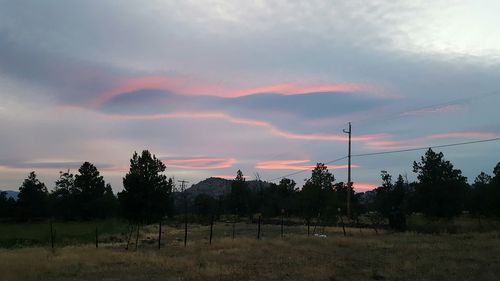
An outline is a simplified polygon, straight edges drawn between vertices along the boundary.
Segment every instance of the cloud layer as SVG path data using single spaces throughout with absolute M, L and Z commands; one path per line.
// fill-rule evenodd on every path
M 342 132 L 348 121 L 353 123 L 353 153 L 364 153 L 498 137 L 500 133 L 498 106 L 500 102 L 500 48 L 499 19 L 493 11 L 500 9 L 496 1 L 435 1 L 431 3 L 370 1 L 220 1 L 99 1 L 66 2 L 50 1 L 0 1 L 0 188 L 16 189 L 30 170 L 37 170 L 50 187 L 61 169 L 75 169 L 84 161 L 94 162 L 117 191 L 121 189 L 121 180 L 133 152 L 148 148 L 166 163 L 168 175 L 194 182 L 215 175 L 232 175 L 240 168 L 248 177 L 258 172 L 264 180 L 345 156 L 347 135 Z M 421 151 L 403 154 L 354 159 L 353 178 L 360 190 L 372 187 L 378 182 L 380 170 L 411 175 L 411 162 L 419 159 Z M 448 148 L 444 154 L 470 178 L 482 171 L 489 172 L 499 159 L 490 151 L 498 149 L 498 143 Z M 331 165 L 337 179 L 345 181 L 344 162 Z M 293 177 L 301 183 L 308 173 L 302 173 Z

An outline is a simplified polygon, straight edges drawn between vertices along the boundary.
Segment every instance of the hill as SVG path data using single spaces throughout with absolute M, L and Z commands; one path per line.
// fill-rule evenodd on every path
M 18 199 L 18 195 L 19 193 L 18 191 L 6 190 L 0 190 L 0 192 L 6 192 L 7 194 L 7 198 L 12 198 L 16 200 Z
M 189 197 L 195 197 L 200 194 L 205 194 L 214 197 L 218 197 L 222 195 L 229 194 L 231 191 L 231 186 L 232 180 L 225 179 L 221 178 L 211 177 L 197 183 L 193 185 L 189 188 L 185 190 L 187 191 Z M 268 188 L 270 185 L 270 183 L 262 181 L 253 180 L 251 181 L 247 181 L 248 186 L 250 190 L 255 191 L 259 190 L 259 188 Z

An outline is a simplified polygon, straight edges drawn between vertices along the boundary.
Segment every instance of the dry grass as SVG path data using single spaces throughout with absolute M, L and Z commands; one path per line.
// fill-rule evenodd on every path
M 153 243 L 147 243 L 148 239 L 153 237 L 157 230 L 155 226 L 146 227 L 141 235 L 142 243 L 137 251 L 125 251 L 123 245 L 107 245 L 98 249 L 88 246 L 58 248 L 55 252 L 45 248 L 32 248 L 0 250 L 0 271 L 2 280 L 476 280 L 497 280 L 500 275 L 500 233 L 496 232 L 469 234 L 428 235 L 409 233 L 395 234 L 387 233 L 376 235 L 374 231 L 349 229 L 350 236 L 343 237 L 339 228 L 325 228 L 328 238 L 308 237 L 303 234 L 303 229 L 281 240 L 269 226 L 264 227 L 266 235 L 259 241 L 252 237 L 253 229 L 249 227 L 247 237 L 240 235 L 235 241 L 226 236 L 230 232 L 227 225 L 219 225 L 212 246 L 206 241 L 207 227 L 190 228 L 191 241 L 185 249 L 177 237 L 182 237 L 182 230 L 170 228 L 165 229 L 166 243 L 159 252 Z M 241 233 L 245 233 L 245 225 L 237 225 Z

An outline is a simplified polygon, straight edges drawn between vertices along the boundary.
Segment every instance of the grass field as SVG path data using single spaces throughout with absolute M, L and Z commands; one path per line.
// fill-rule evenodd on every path
M 103 239 L 125 233 L 128 226 L 125 222 L 118 220 L 97 220 L 99 221 L 75 222 L 54 222 L 52 226 L 55 234 L 55 240 L 58 246 L 65 246 L 92 243 L 95 239 L 95 229 L 97 228 Z M 0 223 L 0 248 L 15 248 L 33 246 L 41 246 L 48 245 L 50 238 L 50 224 L 47 220 L 43 222 L 23 223 Z
M 164 226 L 162 250 L 157 249 L 158 226 L 152 225 L 141 229 L 138 250 L 125 251 L 126 233 L 106 234 L 107 238 L 117 236 L 109 242 L 102 241 L 99 250 L 92 244 L 58 247 L 53 252 L 48 246 L 5 249 L 0 250 L 0 270 L 3 280 L 479 280 L 497 280 L 500 275 L 500 232 L 431 235 L 427 234 L 381 232 L 377 235 L 373 229 L 347 229 L 348 236 L 344 238 L 341 228 L 332 227 L 318 228 L 317 232 L 325 233 L 327 238 L 307 237 L 307 229 L 301 226 L 285 227 L 285 239 L 280 239 L 280 227 L 268 225 L 262 226 L 262 240 L 256 240 L 256 225 L 242 223 L 236 224 L 236 239 L 232 239 L 232 225 L 228 223 L 217 223 L 214 227 L 214 237 L 212 245 L 208 244 L 209 226 L 189 226 L 189 240 L 186 248 L 183 244 L 183 228 Z M 117 228 L 126 229 L 127 225 L 123 224 Z

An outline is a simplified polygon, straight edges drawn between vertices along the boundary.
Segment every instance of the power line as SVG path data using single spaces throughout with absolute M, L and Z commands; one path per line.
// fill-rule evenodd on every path
M 267 181 L 271 182 L 285 178 L 302 173 L 306 171 L 310 171 L 312 169 L 310 168 L 305 168 L 307 169 L 302 169 L 298 171 L 282 176 L 269 180 Z M 347 158 L 347 156 L 343 156 L 345 157 L 338 158 L 324 163 L 325 164 L 331 164 Z
M 428 146 L 414 148 L 395 150 L 379 152 L 368 153 L 356 154 L 352 154 L 351 157 L 362 157 L 378 155 L 389 154 L 408 152 L 421 150 L 428 149 L 458 146 L 465 145 L 490 142 L 496 141 L 500 141 L 500 137 L 496 137 L 498 138 L 493 138 L 473 141 L 454 143 L 446 144 L 442 145 Z M 308 168 L 282 176 L 269 180 L 271 182 L 281 179 L 285 178 L 305 172 L 311 170 Z M 348 158 L 348 155 L 343 157 L 339 158 L 323 163 L 326 164 L 331 164 Z
M 496 138 L 487 139 L 472 141 L 456 143 L 446 144 L 443 145 L 429 146 L 414 148 L 397 150 L 378 152 L 371 153 L 355 154 L 351 155 L 354 157 L 360 157 L 377 155 L 388 154 L 405 152 L 422 150 L 432 148 L 439 148 L 456 146 L 472 144 L 496 141 L 500 141 L 500 137 Z

